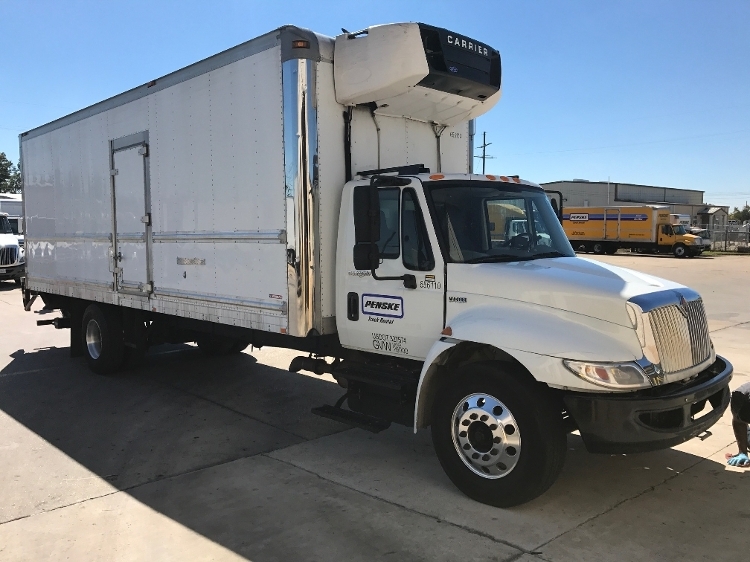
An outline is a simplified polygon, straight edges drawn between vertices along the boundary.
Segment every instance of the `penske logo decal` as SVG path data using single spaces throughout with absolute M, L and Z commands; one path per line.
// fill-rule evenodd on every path
M 588 221 L 590 216 L 586 213 L 571 213 L 570 216 L 570 220 L 573 221 Z
M 362 294 L 362 313 L 367 315 L 394 318 L 403 318 L 404 314 L 403 309 L 403 300 L 401 297 L 385 295 L 367 294 Z

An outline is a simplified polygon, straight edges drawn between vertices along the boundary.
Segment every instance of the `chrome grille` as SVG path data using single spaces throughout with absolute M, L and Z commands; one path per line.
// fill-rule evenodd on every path
M 0 266 L 11 265 L 15 264 L 18 259 L 18 248 L 11 246 L 7 247 L 0 248 Z
M 709 358 L 711 354 L 711 344 L 704 307 L 701 299 L 686 301 L 682 304 L 659 307 L 649 312 L 650 321 L 662 368 L 665 374 L 674 373 L 689 368 L 702 362 Z

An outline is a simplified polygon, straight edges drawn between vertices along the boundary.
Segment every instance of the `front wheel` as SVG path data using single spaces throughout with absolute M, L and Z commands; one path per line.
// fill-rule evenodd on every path
M 674 246 L 673 251 L 674 256 L 678 258 L 682 258 L 686 257 L 687 253 L 687 249 L 683 244 L 679 244 L 679 243 Z
M 597 255 L 602 255 L 605 251 L 605 247 L 603 243 L 594 243 L 593 248 L 593 253 Z
M 552 485 L 562 469 L 567 447 L 561 412 L 546 387 L 522 379 L 504 371 L 495 363 L 475 363 L 460 368 L 453 379 L 438 391 L 433 408 L 432 437 L 437 456 L 444 470 L 453 483 L 467 496 L 477 501 L 499 507 L 510 507 L 524 503 L 540 495 Z

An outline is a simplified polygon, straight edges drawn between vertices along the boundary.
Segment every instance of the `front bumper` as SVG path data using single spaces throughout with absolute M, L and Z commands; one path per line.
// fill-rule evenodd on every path
M 563 398 L 567 411 L 575 421 L 588 451 L 595 453 L 635 453 L 667 448 L 686 441 L 700 434 L 713 425 L 722 415 L 728 406 L 730 398 L 729 385 L 734 367 L 725 359 L 717 355 L 716 362 L 687 383 L 677 382 L 632 393 L 564 393 Z
M 0 281 L 3 280 L 19 279 L 23 276 L 24 272 L 24 264 L 23 263 L 16 265 L 0 266 Z

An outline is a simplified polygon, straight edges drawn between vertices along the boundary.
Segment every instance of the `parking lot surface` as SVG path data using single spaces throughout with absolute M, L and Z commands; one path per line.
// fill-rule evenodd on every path
M 0 283 L 0 560 L 322 560 L 523 560 L 745 560 L 750 524 L 750 471 L 725 466 L 724 453 L 736 450 L 728 414 L 707 435 L 665 451 L 634 455 L 593 455 L 586 452 L 578 435 L 568 436 L 568 456 L 562 476 L 545 495 L 521 507 L 502 510 L 473 502 L 456 490 L 442 471 L 432 449 L 428 430 L 413 436 L 410 429 L 396 426 L 376 435 L 310 415 L 311 407 L 333 403 L 343 392 L 331 379 L 286 371 L 296 352 L 266 348 L 224 358 L 207 358 L 191 345 L 154 348 L 140 367 L 107 378 L 89 372 L 83 359 L 69 359 L 68 331 L 36 326 L 42 303 L 38 302 L 31 314 L 23 311 L 20 292 L 12 283 Z M 714 347 L 736 366 L 732 389 L 750 378 L 749 256 L 700 257 L 695 259 L 619 254 L 595 259 L 664 277 L 698 289 L 705 300 Z

